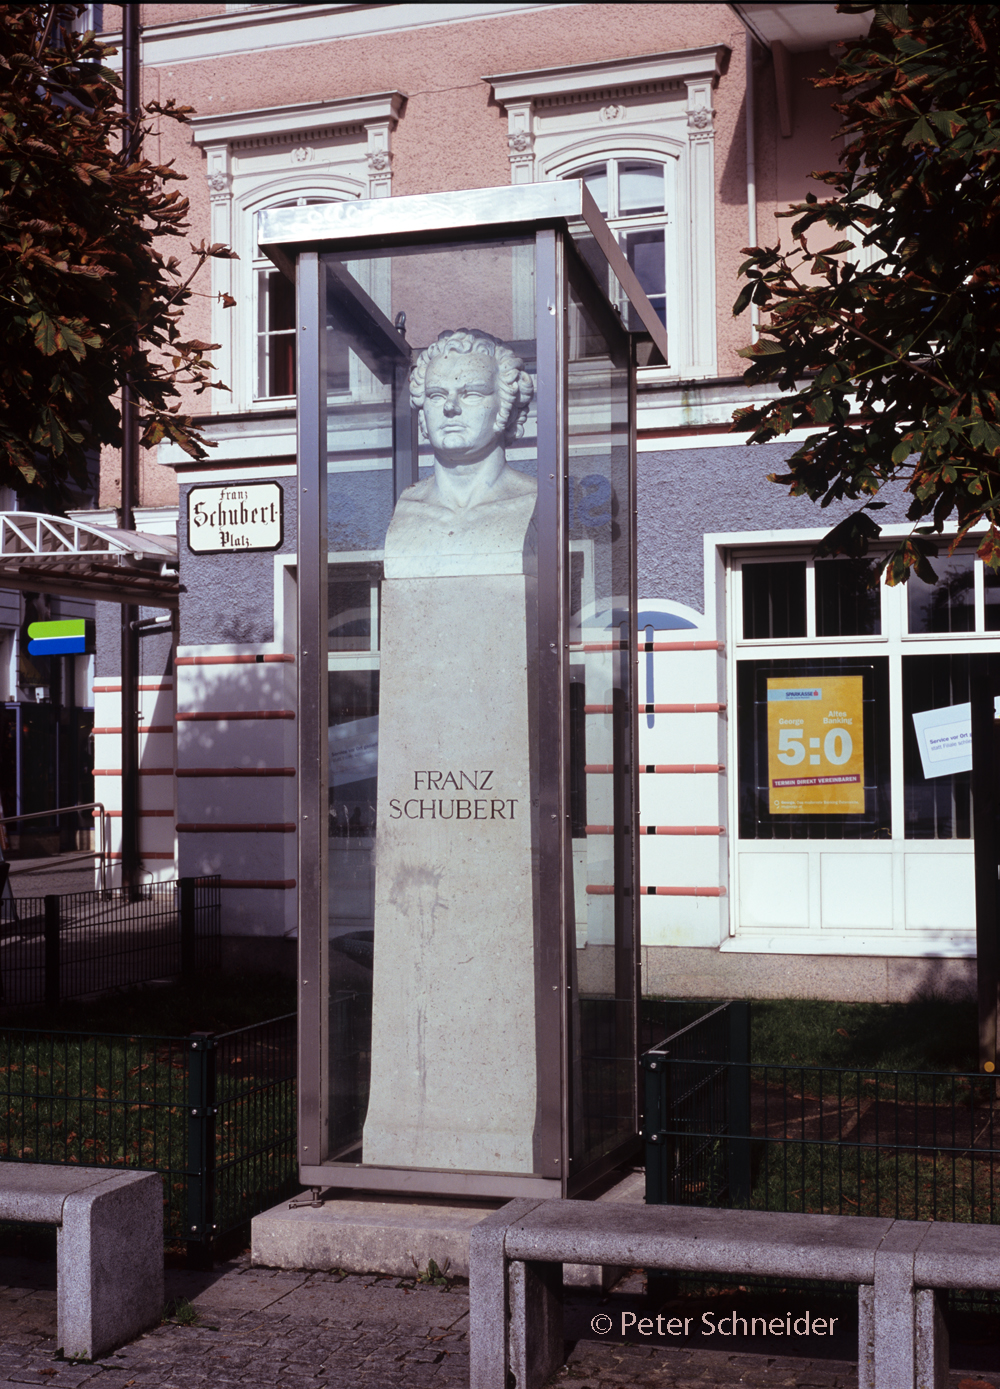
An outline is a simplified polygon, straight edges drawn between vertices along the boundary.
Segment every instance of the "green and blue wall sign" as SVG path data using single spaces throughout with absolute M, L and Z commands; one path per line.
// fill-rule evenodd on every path
M 33 656 L 54 656 L 94 652 L 94 622 L 83 618 L 36 622 L 28 625 L 28 653 Z

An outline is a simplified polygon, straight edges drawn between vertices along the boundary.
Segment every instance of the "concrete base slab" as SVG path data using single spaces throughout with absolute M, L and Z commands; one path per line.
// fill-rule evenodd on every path
M 349 1196 L 332 1195 L 319 1207 L 303 1206 L 290 1209 L 287 1201 L 253 1218 L 251 1232 L 251 1264 L 281 1269 L 340 1270 L 352 1273 L 381 1273 L 404 1278 L 427 1269 L 430 1259 L 453 1276 L 468 1277 L 469 1230 L 492 1211 L 503 1205 L 502 1201 L 457 1203 L 353 1194 Z
M 287 1200 L 254 1218 L 251 1227 L 251 1262 L 253 1266 L 291 1270 L 341 1270 L 348 1273 L 378 1273 L 408 1278 L 427 1269 L 431 1259 L 451 1276 L 469 1277 L 469 1231 L 488 1215 L 503 1205 L 504 1201 L 460 1202 L 427 1199 L 419 1202 L 399 1196 L 330 1193 L 319 1207 L 306 1205 L 290 1208 Z M 611 1286 L 625 1270 L 586 1265 L 565 1265 L 564 1280 L 568 1286 Z M 644 1173 L 635 1171 L 603 1193 L 599 1201 L 644 1203 Z
M 703 947 L 643 946 L 642 953 L 642 992 L 647 995 L 675 998 L 793 998 L 882 1003 L 901 1002 L 928 996 L 952 999 L 976 998 L 976 963 L 974 959 L 754 953 L 723 952 Z M 612 967 L 613 946 L 587 947 L 586 978 L 600 980 Z M 586 971 L 580 964 L 581 990 Z

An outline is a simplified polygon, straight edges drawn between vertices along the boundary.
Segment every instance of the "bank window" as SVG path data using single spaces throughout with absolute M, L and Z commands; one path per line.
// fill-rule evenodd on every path
M 1000 692 L 1000 654 L 986 638 L 1000 630 L 1000 577 L 982 565 L 972 549 L 948 554 L 946 541 L 932 563 L 939 581 L 928 584 L 912 573 L 907 584 L 888 587 L 880 580 L 878 558 L 846 559 L 758 551 L 734 562 L 733 617 L 738 642 L 759 648 L 741 651 L 735 674 L 739 834 L 742 839 L 845 839 L 968 840 L 974 836 L 971 788 L 970 699 L 973 682 L 981 675 Z M 833 639 L 842 647 L 835 655 L 822 647 Z
M 741 661 L 737 669 L 737 721 L 739 780 L 739 833 L 741 840 L 889 838 L 891 831 L 891 784 L 889 754 L 889 660 L 883 656 L 870 658 L 769 659 Z
M 667 234 L 668 220 L 666 168 L 661 161 L 619 158 L 592 164 L 563 176 L 582 180 L 616 236 L 628 262 L 662 323 L 667 325 Z M 629 329 L 639 329 L 640 323 L 629 321 Z M 603 264 L 599 274 L 607 276 L 606 269 Z
M 977 562 L 972 554 L 959 554 L 953 556 L 935 557 L 932 562 L 938 581 L 934 584 L 925 583 L 913 572 L 907 585 L 907 603 L 908 631 L 913 634 L 970 632 L 976 630 L 975 611 L 975 567 Z
M 825 559 L 812 561 L 803 559 L 746 560 L 740 566 L 741 606 L 741 634 L 744 641 L 766 641 L 813 638 L 842 638 L 879 636 L 882 630 L 881 597 L 877 560 Z

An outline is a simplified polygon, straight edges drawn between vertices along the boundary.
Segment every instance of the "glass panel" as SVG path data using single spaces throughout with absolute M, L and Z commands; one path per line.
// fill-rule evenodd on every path
M 984 564 L 983 569 L 984 576 L 985 630 L 990 631 L 1000 630 L 1000 573 Z
M 368 651 L 377 649 L 377 621 L 379 586 L 379 576 L 376 566 L 353 575 L 351 566 L 346 565 L 332 570 L 328 584 L 328 651 Z
M 625 216 L 663 212 L 665 208 L 664 187 L 664 171 L 662 165 L 646 162 L 624 162 L 619 165 L 619 216 Z
M 906 655 L 902 659 L 905 813 L 905 837 L 912 839 L 969 839 L 972 835 L 970 679 L 977 657 L 965 654 Z M 967 729 L 970 741 L 967 760 L 959 752 L 958 764 L 948 754 L 944 742 Z M 964 760 L 970 764 L 965 770 L 952 770 Z
M 329 1159 L 399 1167 L 526 1173 L 538 1171 L 534 862 L 537 857 L 535 527 L 536 494 L 534 245 L 526 240 L 425 247 L 344 258 L 326 255 L 331 372 L 328 384 L 328 423 L 330 1096 Z
M 806 636 L 806 562 L 744 562 L 742 566 L 742 588 L 743 640 L 786 639 Z
M 631 975 L 634 964 L 626 898 L 620 889 L 631 887 L 631 801 L 628 777 L 631 707 L 629 518 L 631 510 L 628 416 L 628 365 L 621 334 L 607 308 L 585 299 L 582 285 L 570 293 L 571 338 L 568 385 L 570 584 L 572 651 L 570 677 L 571 817 L 577 957 L 588 966 L 573 1012 L 572 1151 L 576 1172 L 629 1137 L 634 1124 L 634 1011 Z
M 837 658 L 740 661 L 737 667 L 737 718 L 739 783 L 739 832 L 741 839 L 869 839 L 890 837 L 889 662 L 884 658 Z
M 973 631 L 975 626 L 974 597 L 974 558 L 971 554 L 934 558 L 932 564 L 938 576 L 938 583 L 931 585 L 924 582 L 912 572 L 907 585 L 908 629 L 910 633 L 962 632 Z
M 661 229 L 625 233 L 623 238 L 626 257 L 661 322 L 666 326 L 665 232 Z M 635 310 L 629 307 L 629 328 L 635 331 L 642 331 L 642 324 Z
M 844 558 L 818 560 L 815 564 L 816 628 L 817 636 L 871 636 L 881 634 L 881 600 L 879 584 L 879 565 L 877 561 Z
M 599 210 L 604 216 L 608 216 L 608 183 L 607 168 L 606 164 L 594 165 L 580 173 L 572 174 L 571 178 L 581 178 L 596 203 Z

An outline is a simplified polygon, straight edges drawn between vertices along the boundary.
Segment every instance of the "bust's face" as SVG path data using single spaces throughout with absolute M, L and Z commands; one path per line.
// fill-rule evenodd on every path
M 503 408 L 494 358 L 478 353 L 452 353 L 431 359 L 425 374 L 424 403 L 422 411 L 425 428 L 434 453 L 441 462 L 454 464 L 477 461 L 502 442 L 503 432 L 502 414 Z

